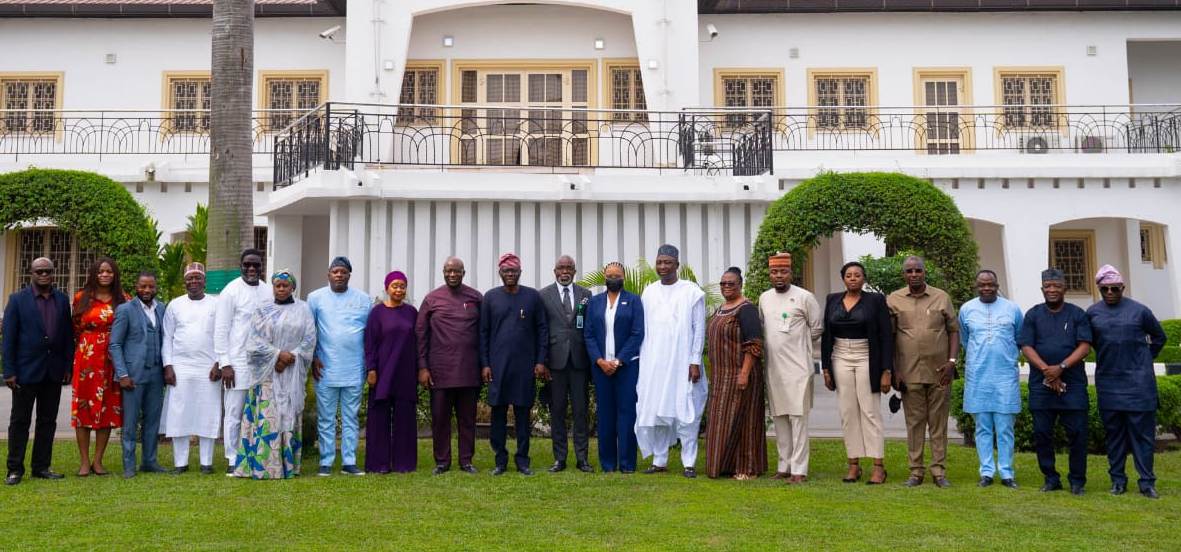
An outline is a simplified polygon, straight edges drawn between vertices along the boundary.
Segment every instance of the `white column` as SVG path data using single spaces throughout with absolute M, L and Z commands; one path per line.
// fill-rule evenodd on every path
M 622 263 L 626 266 L 630 266 L 633 261 L 628 261 L 621 257 L 618 238 L 623 229 L 619 216 L 619 205 L 614 203 L 606 203 L 602 205 L 601 236 L 595 237 L 602 240 L 602 258 L 599 265 L 593 268 L 600 268 L 608 262 L 617 261 Z
M 394 269 L 390 257 L 390 249 L 387 243 L 390 237 L 388 212 L 390 204 L 382 199 L 371 202 L 368 247 L 368 285 L 365 290 L 372 297 L 386 297 L 383 287 L 385 275 Z
M 430 201 L 420 200 L 412 203 L 414 218 L 413 267 L 415 277 L 411 277 L 409 292 L 415 297 L 422 298 L 441 282 L 441 265 L 436 266 L 432 264 L 429 238 L 432 231 L 431 208 Z
M 452 254 L 451 247 L 451 202 L 445 201 L 434 201 L 434 217 L 433 235 L 435 246 L 430 259 L 430 265 L 434 273 L 432 274 L 433 286 L 443 285 L 441 268 L 445 259 Z M 422 234 L 418 239 L 429 242 L 430 237 Z
M 648 107 L 653 110 L 674 110 L 689 106 L 701 105 L 699 98 L 699 56 L 697 3 L 685 0 L 652 1 L 634 1 L 632 20 L 636 44 L 637 55 L 643 76 L 644 89 Z M 735 27 L 731 36 L 738 36 L 739 29 Z M 648 64 L 656 61 L 657 67 L 653 70 Z
M 700 203 L 689 203 L 686 207 L 685 223 L 687 238 L 682 250 L 682 261 L 697 270 L 705 266 L 706 244 L 702 242 L 703 208 Z
M 291 215 L 271 215 L 267 216 L 268 241 L 266 265 L 272 273 L 283 268 L 292 270 L 301 286 L 300 292 L 302 296 L 319 286 L 306 287 L 305 276 L 315 276 L 302 274 L 303 237 L 302 228 L 303 217 Z M 0 236 L 0 253 L 2 249 L 4 240 Z
M 363 200 L 350 200 L 348 204 L 348 240 L 346 253 L 332 253 L 333 256 L 347 254 L 352 266 L 352 275 L 349 286 L 358 289 L 373 295 L 368 274 L 367 243 L 369 236 L 368 230 L 367 201 Z
M 538 276 L 538 267 L 551 266 L 550 262 L 540 263 L 539 259 L 542 255 L 537 248 L 536 236 L 541 235 L 542 248 L 546 247 L 546 234 L 539 228 L 538 203 L 524 202 L 520 206 L 520 220 L 519 224 L 520 232 L 515 238 L 520 244 L 519 248 L 504 249 L 507 251 L 511 249 L 516 251 L 521 258 L 523 271 L 521 283 L 535 288 Z M 497 273 L 494 277 L 497 285 L 501 284 Z M 551 228 L 549 236 L 552 244 L 554 234 Z M 541 203 L 541 213 L 545 212 L 544 207 L 548 203 Z M 551 210 L 551 227 L 553 223 Z M 549 203 L 551 209 L 553 204 Z M 511 235 L 509 239 L 514 239 Z
M 646 258 L 650 264 L 654 261 L 655 251 L 646 252 L 640 239 L 639 206 L 634 203 L 627 203 L 622 205 L 622 231 L 624 236 L 622 258 L 619 260 L 629 267 L 633 266 L 640 258 Z
M 579 272 L 577 278 L 590 271 L 600 268 L 602 264 L 599 254 L 598 243 L 606 238 L 600 232 L 597 204 L 588 202 L 579 205 L 582 220 L 581 229 L 582 234 L 580 250 L 576 259 Z
M 413 232 L 409 216 L 409 202 L 402 200 L 391 202 L 390 226 L 390 233 L 388 241 L 390 270 L 400 270 L 407 274 L 412 283 L 420 278 L 425 282 L 429 274 L 415 274 L 410 263 L 410 251 Z M 408 295 L 411 301 L 418 305 L 425 293 L 417 295 Z
M 475 244 L 472 243 L 472 228 L 475 223 L 472 219 L 472 203 L 469 201 L 457 201 L 455 205 L 455 246 L 454 251 L 450 252 L 448 256 L 454 255 L 464 259 L 468 259 L 472 257 L 472 251 Z M 441 263 L 445 261 L 445 257 L 439 259 L 441 268 Z
M 348 1 L 345 35 L 345 68 L 346 82 L 344 96 L 332 99 L 353 102 L 382 103 L 391 104 L 397 101 L 407 54 L 413 18 L 408 3 L 401 0 Z M 395 69 L 389 72 L 383 68 L 385 60 L 394 61 Z
M 1023 310 L 1044 301 L 1040 289 L 1040 273 L 1047 268 L 1049 245 L 1049 225 L 1028 217 L 1015 217 L 1002 229 L 1003 245 L 1006 269 L 1009 274 L 1008 297 L 1019 305 Z
M 477 244 L 474 258 L 463 258 L 470 272 L 473 268 L 484 267 L 485 269 L 471 272 L 467 284 L 480 290 L 485 290 L 494 286 L 495 276 L 488 267 L 494 266 L 498 254 L 494 240 L 495 221 L 493 216 L 494 206 L 492 202 L 483 201 L 478 204 L 477 218 Z
M 1166 270 L 1169 276 L 1169 284 L 1171 288 L 1172 303 L 1171 308 L 1156 313 L 1159 319 L 1175 318 L 1181 315 L 1181 270 L 1178 270 L 1178 263 L 1181 263 L 1181 223 L 1172 223 L 1163 229 L 1166 236 Z

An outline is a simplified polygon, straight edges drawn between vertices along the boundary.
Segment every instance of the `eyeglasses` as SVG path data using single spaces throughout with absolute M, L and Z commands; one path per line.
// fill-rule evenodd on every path
M 719 282 L 719 287 L 734 287 L 739 285 L 738 282 Z
M 38 275 L 49 275 L 53 273 L 53 269 L 34 269 L 31 273 Z
M 925 269 L 917 268 L 913 268 L 909 269 L 905 269 L 904 272 L 907 274 L 914 274 L 923 273 Z
M 1119 285 L 1113 285 L 1109 286 L 1099 286 L 1099 290 L 1101 293 L 1105 293 L 1122 292 L 1125 286 Z

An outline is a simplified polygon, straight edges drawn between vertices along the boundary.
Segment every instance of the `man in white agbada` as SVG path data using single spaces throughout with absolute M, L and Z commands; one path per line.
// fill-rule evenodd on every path
M 223 441 L 224 453 L 228 461 L 227 475 L 232 475 L 237 457 L 236 449 L 240 444 L 242 415 L 247 391 L 254 383 L 247 361 L 246 343 L 250 335 L 252 317 L 258 308 L 273 301 L 273 293 L 271 284 L 261 280 L 262 266 L 262 253 L 255 249 L 245 249 L 240 256 L 241 276 L 227 284 L 219 296 L 215 315 L 214 350 L 220 366 L 219 374 L 225 389 L 224 396 Z
M 791 256 L 785 252 L 768 258 L 769 275 L 773 288 L 761 294 L 759 300 L 760 313 L 764 322 L 764 348 L 769 409 L 774 425 L 778 451 L 778 466 L 773 479 L 787 479 L 794 484 L 806 481 L 810 452 L 807 425 L 812 405 L 814 365 L 813 360 L 814 341 L 823 334 L 823 314 L 814 295 L 810 292 L 792 284 Z
M 206 279 L 204 265 L 194 262 L 185 267 L 184 280 L 187 295 L 179 297 L 169 303 L 163 321 L 162 357 L 167 387 L 162 425 L 166 437 L 173 439 L 174 473 L 179 474 L 188 471 L 190 438 L 194 436 L 199 440 L 199 463 L 201 474 L 213 474 L 214 444 L 221 428 L 222 393 L 217 358 L 214 353 L 214 337 L 216 297 L 205 295 Z
M 661 280 L 647 286 L 641 297 L 645 315 L 645 333 L 640 352 L 636 433 L 639 448 L 643 457 L 653 456 L 652 465 L 643 472 L 649 474 L 666 472 L 670 446 L 681 439 L 681 458 L 685 477 L 696 477 L 695 466 L 699 428 L 708 393 L 708 383 L 701 366 L 705 334 L 705 313 L 704 292 L 695 283 L 678 280 L 679 251 L 667 243 L 659 248 L 654 267 Z

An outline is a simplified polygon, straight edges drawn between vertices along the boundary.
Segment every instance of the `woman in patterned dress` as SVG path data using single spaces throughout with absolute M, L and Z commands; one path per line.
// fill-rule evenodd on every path
M 121 286 L 118 266 L 112 258 L 100 257 L 90 266 L 83 289 L 75 294 L 73 305 L 73 321 L 77 341 L 72 376 L 73 395 L 71 409 L 71 424 L 75 429 L 80 456 L 79 476 L 106 475 L 103 459 L 112 429 L 122 426 L 122 406 L 121 393 L 114 376 L 114 368 L 108 353 L 108 345 L 116 307 L 128 299 Z M 90 433 L 95 431 L 95 449 L 93 459 L 90 455 Z
M 306 390 L 306 377 L 315 350 L 316 328 L 311 310 L 305 302 L 295 298 L 296 279 L 287 269 L 272 275 L 274 301 L 261 306 L 254 314 L 246 351 L 254 385 L 248 389 L 242 417 L 242 435 L 237 447 L 235 476 L 257 479 L 286 479 L 299 475 L 301 467 L 302 439 L 300 433 Z
M 707 406 L 708 418 L 706 433 L 707 475 L 712 478 L 730 474 L 737 480 L 755 479 L 767 470 L 766 426 L 764 409 L 763 340 L 762 324 L 757 307 L 742 296 L 742 278 L 740 269 L 731 266 L 721 278 L 719 285 L 725 303 L 714 312 L 707 324 L 707 334 L 711 384 Z

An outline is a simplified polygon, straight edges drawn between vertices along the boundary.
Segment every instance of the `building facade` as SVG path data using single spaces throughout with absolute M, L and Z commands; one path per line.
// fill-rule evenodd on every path
M 1045 2 L 924 2 L 921 12 L 903 2 L 812 3 L 666 0 L 595 0 L 516 3 L 464 0 L 259 0 L 255 38 L 255 217 L 272 266 L 290 267 L 314 290 L 332 256 L 345 253 L 354 262 L 354 284 L 379 296 L 383 274 L 395 268 L 407 271 L 414 300 L 441 283 L 441 262 L 454 253 L 467 261 L 469 283 L 483 290 L 498 284 L 494 263 L 501 252 L 516 250 L 525 260 L 524 284 L 545 285 L 556 256 L 571 253 L 584 271 L 612 260 L 652 259 L 662 241 L 681 245 L 683 262 L 712 282 L 730 265 L 743 266 L 768 204 L 802 181 L 823 171 L 899 171 L 929 180 L 952 197 L 969 221 L 980 248 L 980 265 L 999 272 L 1003 292 L 1026 307 L 1040 301 L 1038 273 L 1050 263 L 1067 271 L 1071 301 L 1087 305 L 1098 297 L 1090 276 L 1100 264 L 1113 264 L 1125 272 L 1129 293 L 1165 318 L 1181 316 L 1181 274 L 1175 265 L 1181 225 L 1181 4 L 1061 6 Z M 184 220 L 207 195 L 207 125 L 210 23 L 206 4 L 166 12 L 156 2 L 120 2 L 118 11 L 94 0 L 65 12 L 60 3 L 0 0 L 0 108 L 0 172 L 34 166 L 91 169 L 123 182 L 160 222 L 166 240 L 184 232 Z M 836 270 L 844 261 L 886 250 L 874 236 L 836 234 L 814 250 L 801 279 L 818 294 L 840 288 Z M 1 240 L 4 290 L 20 285 L 22 265 L 45 251 L 60 256 L 70 238 L 45 227 L 7 231 Z M 87 252 L 67 251 L 80 267 Z

